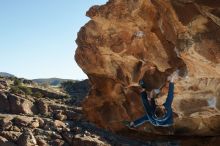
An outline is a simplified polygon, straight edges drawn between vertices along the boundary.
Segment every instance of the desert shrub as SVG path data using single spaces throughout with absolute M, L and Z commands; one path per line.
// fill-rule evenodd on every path
M 32 90 L 30 88 L 23 86 L 18 86 L 19 89 L 23 91 L 26 95 L 31 95 L 32 94 Z
M 61 88 L 66 91 L 69 92 L 71 91 L 74 84 L 74 82 L 72 81 L 66 81 L 61 83 Z
M 11 93 L 16 94 L 21 93 L 21 91 L 18 86 L 12 86 L 10 90 Z
M 43 94 L 40 92 L 36 92 L 32 94 L 32 95 L 36 97 L 41 98 L 43 97 Z
M 24 86 L 22 86 L 20 82 L 17 80 L 16 80 L 15 84 L 17 85 L 11 86 L 10 92 L 16 94 L 22 94 L 31 95 L 32 93 L 32 92 L 31 88 Z
M 22 83 L 20 79 L 15 78 L 14 81 L 14 86 L 21 86 L 21 82 Z
M 33 84 L 33 81 L 31 80 L 23 79 L 23 83 L 26 84 Z

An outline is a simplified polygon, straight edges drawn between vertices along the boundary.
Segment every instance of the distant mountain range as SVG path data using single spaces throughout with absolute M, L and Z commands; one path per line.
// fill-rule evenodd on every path
M 76 80 L 68 79 L 53 78 L 41 78 L 39 79 L 33 79 L 32 81 L 34 82 L 42 85 L 43 84 L 47 84 L 53 86 L 58 86 L 63 82 L 69 81 L 76 82 Z M 16 77 L 15 75 L 8 73 L 4 72 L 0 72 L 0 76 L 3 77 Z
M 62 82 L 71 81 L 76 82 L 76 80 L 67 79 L 53 78 L 43 78 L 45 79 L 41 78 L 43 79 L 33 79 L 32 81 L 37 83 L 40 84 L 47 84 L 53 86 L 59 86 Z
M 0 76 L 3 77 L 16 77 L 14 75 L 4 72 L 0 72 Z

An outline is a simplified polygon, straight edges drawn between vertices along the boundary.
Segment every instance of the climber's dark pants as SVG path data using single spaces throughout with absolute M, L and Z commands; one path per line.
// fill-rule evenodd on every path
M 149 101 L 147 97 L 147 93 L 145 91 L 141 93 L 141 97 L 142 101 L 146 114 L 142 117 L 132 122 L 134 122 L 134 127 L 136 127 L 148 121 L 149 121 L 149 116 L 152 117 L 155 112 L 156 104 L 155 105 L 155 100 L 153 99 L 151 100 L 151 104 Z M 173 100 L 174 84 L 175 83 L 170 83 L 169 85 L 169 89 L 167 98 L 165 103 L 163 104 L 166 110 L 171 110 L 171 105 Z
M 144 108 L 146 113 L 145 115 L 141 117 L 134 121 L 133 120 L 134 124 L 134 127 L 136 127 L 148 121 L 149 121 L 149 119 L 147 114 L 149 113 L 153 113 L 154 112 L 153 109 L 155 109 L 155 104 L 154 104 L 151 106 L 149 101 L 147 97 L 147 93 L 144 91 L 142 92 L 141 93 L 141 97 Z
M 135 127 L 139 127 L 137 126 L 141 125 L 146 122 L 149 121 L 148 116 L 145 114 L 144 116 L 140 118 L 135 120 L 134 122 L 133 120 L 134 126 Z

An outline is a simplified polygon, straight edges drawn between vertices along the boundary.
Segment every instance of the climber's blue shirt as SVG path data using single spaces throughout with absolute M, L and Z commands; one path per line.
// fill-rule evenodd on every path
M 155 114 L 155 109 L 156 107 L 154 99 L 150 104 L 147 97 L 147 93 L 144 91 L 145 92 L 141 92 L 141 97 L 146 114 L 142 117 L 134 121 L 134 127 L 136 127 L 148 121 L 155 126 L 165 126 L 163 127 L 171 126 L 173 123 L 173 114 L 172 107 L 171 107 L 173 99 L 174 83 L 170 83 L 169 85 L 169 89 L 167 98 L 165 103 L 163 104 L 166 110 L 166 114 L 161 118 L 156 117 Z

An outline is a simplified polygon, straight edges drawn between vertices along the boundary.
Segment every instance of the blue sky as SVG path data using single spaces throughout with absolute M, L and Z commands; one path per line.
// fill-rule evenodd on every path
M 75 49 L 77 48 L 75 41 L 79 29 L 90 19 L 84 15 L 91 5 L 100 5 L 106 3 L 107 0 L 0 0 L 0 72 L 6 72 L 11 73 L 19 77 L 24 77 L 29 79 L 38 78 L 42 78 L 57 77 L 62 78 L 77 79 L 79 80 L 87 78 L 87 77 L 81 70 L 75 62 L 74 57 Z

